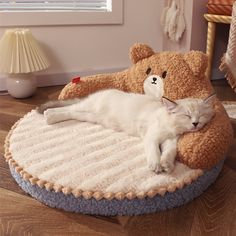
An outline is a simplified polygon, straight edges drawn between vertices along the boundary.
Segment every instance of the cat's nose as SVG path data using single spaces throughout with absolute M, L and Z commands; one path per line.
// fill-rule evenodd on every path
M 156 82 L 157 80 L 157 78 L 155 77 L 153 77 L 153 81 Z
M 194 127 L 198 127 L 197 126 L 199 122 L 193 122 L 192 125 L 193 123 Z

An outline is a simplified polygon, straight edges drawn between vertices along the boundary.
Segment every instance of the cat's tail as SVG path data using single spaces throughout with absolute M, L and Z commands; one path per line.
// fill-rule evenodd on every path
M 45 110 L 52 108 L 54 108 L 68 106 L 72 105 L 78 102 L 80 100 L 78 99 L 73 99 L 71 100 L 60 100 L 50 101 L 40 105 L 40 106 L 36 108 L 36 111 L 41 114 L 43 114 Z

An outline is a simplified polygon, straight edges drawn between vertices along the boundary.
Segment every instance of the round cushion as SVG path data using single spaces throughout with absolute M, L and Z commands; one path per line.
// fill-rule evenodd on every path
M 60 208 L 64 210 L 89 214 L 110 215 L 134 215 L 154 212 L 160 210 L 166 210 L 186 203 L 198 196 L 216 179 L 222 167 L 223 161 L 209 171 L 197 169 L 190 169 L 185 165 L 176 161 L 174 170 L 169 174 L 165 173 L 157 174 L 151 171 L 147 167 L 143 144 L 140 138 L 130 136 L 123 132 L 117 132 L 105 128 L 100 125 L 72 120 L 51 125 L 47 124 L 43 116 L 33 110 L 13 126 L 6 139 L 5 148 L 5 156 L 9 164 L 12 175 L 23 190 L 42 202 L 52 207 Z

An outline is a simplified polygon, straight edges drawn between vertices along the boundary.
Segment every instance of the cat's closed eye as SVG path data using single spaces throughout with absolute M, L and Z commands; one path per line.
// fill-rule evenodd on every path
M 184 116 L 190 119 L 191 119 L 191 116 L 186 114 Z

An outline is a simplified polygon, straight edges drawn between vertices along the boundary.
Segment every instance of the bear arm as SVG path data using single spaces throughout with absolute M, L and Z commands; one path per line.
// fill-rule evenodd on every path
M 188 133 L 184 135 L 179 139 L 178 146 L 178 155 L 177 159 L 181 162 L 187 165 L 191 168 L 209 169 L 216 165 L 219 161 L 225 158 L 225 155 L 232 141 L 233 137 L 233 130 L 229 119 L 222 105 L 218 101 L 218 103 L 215 107 L 216 114 L 212 121 L 208 125 L 198 132 L 194 133 Z
M 84 97 L 90 94 L 103 89 L 107 89 L 111 88 L 123 90 L 124 85 L 125 87 L 126 73 L 124 72 L 119 72 L 117 73 L 107 74 L 103 74 L 91 76 L 83 77 L 81 79 L 78 83 L 73 83 L 71 82 L 64 87 L 61 92 L 58 98 L 60 100 L 71 99 L 75 98 Z

